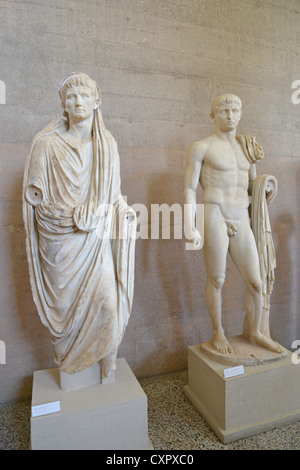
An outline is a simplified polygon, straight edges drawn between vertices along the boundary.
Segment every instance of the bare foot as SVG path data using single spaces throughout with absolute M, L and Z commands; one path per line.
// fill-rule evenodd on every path
M 233 349 L 228 341 L 224 335 L 220 333 L 213 336 L 212 341 L 213 345 L 217 350 L 223 354 L 231 354 L 234 352 Z
M 284 348 L 278 343 L 274 341 L 270 338 L 261 334 L 262 333 L 257 333 L 259 334 L 254 334 L 250 336 L 250 341 L 254 343 L 259 344 L 263 346 L 267 349 L 274 352 L 279 353 L 280 353 L 284 352 Z

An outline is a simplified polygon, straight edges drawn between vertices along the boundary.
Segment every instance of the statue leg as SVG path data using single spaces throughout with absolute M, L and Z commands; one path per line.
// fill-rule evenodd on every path
M 262 283 L 260 277 L 259 261 L 257 251 L 255 240 L 249 222 L 248 217 L 244 217 L 240 224 L 239 229 L 236 235 L 230 238 L 229 251 L 235 263 L 241 274 L 246 286 L 245 303 L 246 312 L 248 323 L 248 335 L 250 341 L 261 345 L 275 352 L 282 352 L 280 345 L 262 333 L 261 328 L 263 306 L 262 297 Z
M 204 258 L 207 276 L 207 283 L 205 293 L 206 303 L 211 320 L 213 329 L 213 334 L 212 343 L 217 350 L 225 354 L 233 352 L 232 348 L 226 338 L 222 324 L 222 288 L 225 281 L 226 265 L 226 259 L 228 251 L 229 239 L 227 232 L 227 226 L 222 215 L 217 205 L 209 204 L 205 204 L 204 218 Z

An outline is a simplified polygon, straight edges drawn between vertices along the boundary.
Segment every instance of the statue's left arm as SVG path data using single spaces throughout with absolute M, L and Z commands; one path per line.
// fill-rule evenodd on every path
M 256 170 L 256 168 L 255 164 L 251 164 L 249 171 L 249 180 L 248 193 L 250 197 L 252 194 L 252 192 L 253 184 L 255 180 L 257 175 Z

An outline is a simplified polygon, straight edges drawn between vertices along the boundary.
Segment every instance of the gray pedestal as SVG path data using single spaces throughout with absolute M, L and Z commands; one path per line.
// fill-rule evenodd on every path
M 288 424 L 300 420 L 300 365 L 293 365 L 290 352 L 285 358 L 267 364 L 245 367 L 243 375 L 228 378 L 224 378 L 224 369 L 229 368 L 210 359 L 201 351 L 199 346 L 190 346 L 188 352 L 188 366 L 189 382 L 184 391 L 192 403 L 222 442 L 227 443 L 233 441 L 269 430 L 278 425 Z
M 58 369 L 52 369 L 36 371 L 34 375 L 32 398 L 32 406 L 41 405 L 56 402 L 60 404 L 61 411 L 31 418 L 31 450 L 139 450 L 151 448 L 148 439 L 147 398 L 139 383 L 124 359 L 118 359 L 114 382 L 110 383 L 90 385 L 86 387 L 67 391 L 60 389 L 60 377 Z

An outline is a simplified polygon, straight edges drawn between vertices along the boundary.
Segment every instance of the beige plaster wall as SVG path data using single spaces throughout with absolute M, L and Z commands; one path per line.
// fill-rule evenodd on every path
M 1 225 L 0 242 L 0 339 L 6 344 L 6 364 L 0 364 L 0 404 L 30 395 L 33 370 L 53 367 L 50 337 L 40 321 L 31 296 L 27 266 L 22 216 L 21 195 L 24 161 L 31 139 L 45 124 L 62 115 L 57 90 L 59 82 L 71 71 L 85 71 L 98 81 L 103 93 L 103 113 L 106 124 L 118 141 L 121 160 L 122 188 L 130 204 L 143 203 L 150 210 L 151 204 L 183 204 L 183 177 L 186 150 L 191 143 L 213 131 L 209 116 L 211 101 L 219 94 L 229 91 L 239 95 L 245 105 L 240 131 L 254 134 L 264 147 L 266 158 L 259 166 L 258 173 L 274 173 L 279 179 L 279 194 L 270 211 L 277 256 L 276 284 L 271 306 L 271 327 L 274 338 L 289 348 L 300 335 L 298 311 L 299 293 L 299 244 L 300 106 L 292 103 L 292 82 L 300 78 L 299 62 L 300 4 L 297 0 L 65 0 L 0 0 L 0 79 L 7 85 L 5 98 L 0 100 L 0 127 L 0 163 L 1 171 L 0 194 Z M 133 312 L 118 355 L 125 357 L 138 377 L 183 369 L 187 364 L 187 346 L 210 339 L 211 327 L 204 301 L 205 273 L 202 254 L 186 251 L 184 240 L 138 240 L 136 248 L 136 279 Z M 243 286 L 230 259 L 224 292 L 224 325 L 229 335 L 241 333 L 242 319 Z

